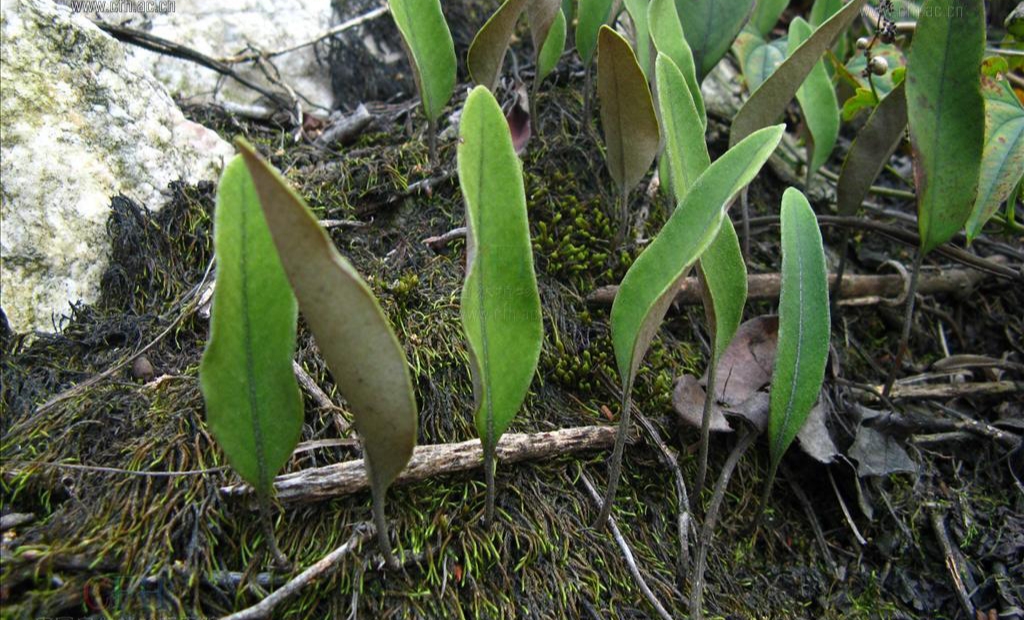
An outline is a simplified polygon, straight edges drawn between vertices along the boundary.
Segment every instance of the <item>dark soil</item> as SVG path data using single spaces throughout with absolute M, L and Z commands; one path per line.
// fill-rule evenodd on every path
M 2 513 L 34 513 L 34 521 L 3 532 L 2 617 L 214 617 L 249 606 L 273 589 L 257 514 L 247 501 L 220 496 L 219 487 L 238 480 L 228 469 L 171 478 L 59 467 L 64 464 L 158 472 L 216 469 L 226 461 L 206 429 L 196 370 L 209 327 L 194 303 L 212 257 L 213 185 L 173 186 L 174 200 L 157 212 L 114 197 L 109 227 L 113 248 L 99 303 L 74 309 L 59 335 L 2 335 Z M 886 428 L 911 455 L 918 472 L 859 480 L 855 463 L 844 458 L 826 467 L 791 449 L 767 507 L 766 526 L 756 540 L 749 535 L 767 465 L 767 448 L 762 440 L 742 459 L 730 485 L 709 559 L 705 609 L 718 618 L 965 618 L 934 522 L 944 523 L 964 587 L 982 618 L 1021 618 L 1024 611 L 1024 493 L 1010 471 L 1021 464 L 1020 452 L 980 434 L 960 433 L 938 441 L 928 429 Z M 611 536 L 588 528 L 596 509 L 578 480 L 582 470 L 603 486 L 608 453 L 592 452 L 498 468 L 498 523 L 483 527 L 484 487 L 480 471 L 393 488 L 388 502 L 395 547 L 423 557 L 398 572 L 383 571 L 372 543 L 346 558 L 332 576 L 308 588 L 280 612 L 280 618 L 654 618 Z M 293 182 L 321 218 L 360 220 L 365 227 L 333 229 L 330 236 L 368 279 L 406 348 L 420 404 L 420 444 L 472 440 L 472 389 L 457 310 L 465 259 L 461 239 L 436 252 L 421 241 L 463 224 L 461 195 L 453 177 L 436 184 L 431 193 L 406 194 L 408 184 L 453 169 L 456 143 L 442 138 L 439 169 L 428 167 L 422 119 L 410 102 L 369 106 L 377 119 L 357 143 L 325 152 L 293 140 L 294 126 L 231 118 L 213 108 L 189 107 L 186 114 L 230 137 L 242 132 Z M 537 102 L 541 117 L 523 162 L 545 321 L 545 344 L 534 389 L 512 430 L 529 432 L 616 421 L 618 400 L 601 379 L 615 377 L 606 308 L 589 307 L 584 298 L 596 287 L 617 282 L 643 245 L 612 251 L 616 196 L 603 164 L 596 121 L 581 123 L 581 67 L 564 64 Z M 1019 284 L 992 277 L 967 299 L 927 298 L 920 303 L 904 376 L 920 372 L 948 352 L 985 355 L 1015 363 L 1001 378 L 1020 381 L 1024 350 L 1023 293 Z M 675 617 L 686 617 L 690 581 L 679 582 L 678 504 L 671 476 L 653 445 L 643 439 L 627 449 L 615 516 L 649 586 Z M 701 375 L 706 362 L 706 324 L 701 307 L 673 309 L 644 363 L 635 392 L 636 404 L 675 451 L 688 485 L 694 479 L 697 430 L 679 427 L 671 404 L 671 382 L 685 372 Z M 834 321 L 833 358 L 825 385 L 834 407 L 828 423 L 842 452 L 854 441 L 856 385 L 884 382 L 898 335 L 899 307 L 844 308 Z M 370 516 L 368 492 L 308 505 L 281 505 L 275 525 L 282 551 L 299 567 L 308 566 L 342 543 Z M 900 410 L 944 421 L 959 412 L 1019 437 L 1024 414 L 1018 395 L 899 403 Z M 855 232 L 849 270 L 871 273 L 885 258 L 910 263 L 913 250 L 871 233 Z M 753 228 L 751 272 L 775 272 L 780 267 L 777 226 Z M 336 402 L 343 403 L 309 333 L 300 325 L 298 360 Z M 752 215 L 776 215 L 784 185 L 767 167 L 751 188 Z M 338 438 L 337 414 L 307 401 L 303 440 Z M 332 447 L 298 452 L 286 468 L 289 472 L 359 457 L 352 448 Z M 132 364 L 48 407 L 43 403 L 133 355 L 167 331 L 145 355 L 153 370 Z M 668 214 L 666 199 L 633 191 L 633 210 L 650 209 L 639 237 L 654 236 Z M 710 473 L 716 476 L 736 438 L 714 437 Z M 713 156 L 726 148 L 727 124 L 712 118 Z M 837 257 L 840 229 L 824 229 L 830 259 Z M 912 203 L 878 198 L 884 208 L 912 215 Z M 1020 264 L 1020 239 L 994 238 L 1009 245 L 1010 263 Z M 749 303 L 747 318 L 774 310 L 771 303 Z M 914 225 L 872 212 L 865 216 L 915 229 Z M 967 371 L 976 381 L 989 378 L 989 370 Z M 977 254 L 992 255 L 994 246 L 974 245 Z M 887 175 L 883 183 L 907 189 Z

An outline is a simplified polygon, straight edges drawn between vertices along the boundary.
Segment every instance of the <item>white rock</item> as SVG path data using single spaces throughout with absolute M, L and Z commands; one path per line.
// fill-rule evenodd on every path
M 138 14 L 102 13 L 104 21 L 129 26 L 186 46 L 213 58 L 220 59 L 256 49 L 266 52 L 281 50 L 312 40 L 330 27 L 332 12 L 329 0 L 174 0 L 174 12 Z M 226 100 L 235 104 L 249 105 L 259 102 L 261 95 L 233 80 L 192 62 L 133 47 L 132 53 L 173 93 L 198 101 Z M 312 45 L 270 59 L 280 79 L 304 99 L 303 105 L 309 110 L 310 104 L 331 110 L 333 99 L 326 49 L 320 48 L 321 59 Z M 236 72 L 274 92 L 285 93 L 284 89 L 268 80 L 263 71 L 250 63 L 234 65 Z
M 123 46 L 84 18 L 48 0 L 4 0 L 0 8 L 0 81 L 4 86 L 0 105 L 0 285 L 2 306 L 14 331 L 52 330 L 52 317 L 68 313 L 70 302 L 95 302 L 109 247 L 105 229 L 112 197 L 120 193 L 155 211 L 163 205 L 168 183 L 180 179 L 189 182 L 215 179 L 233 149 L 213 132 L 186 119 L 156 78 L 127 56 Z

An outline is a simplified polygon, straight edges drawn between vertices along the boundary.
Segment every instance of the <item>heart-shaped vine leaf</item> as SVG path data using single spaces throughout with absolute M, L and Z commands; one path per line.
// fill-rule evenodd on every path
M 903 81 L 879 103 L 853 141 L 843 165 L 837 185 L 837 208 L 840 215 L 847 216 L 854 215 L 860 208 L 872 184 L 902 140 L 907 123 L 907 108 Z
M 753 93 L 786 59 L 787 43 L 787 38 L 776 39 L 769 43 L 753 32 L 745 31 L 739 34 L 733 47 L 740 64 L 741 71 L 747 83 L 748 90 Z
M 980 91 L 980 70 L 985 43 L 984 7 L 982 0 L 928 0 L 922 7 L 908 61 L 906 76 L 906 96 L 918 207 L 918 220 L 922 254 L 926 254 L 949 239 L 964 226 L 974 205 L 983 150 L 985 121 L 984 100 Z
M 678 284 L 718 234 L 728 206 L 742 188 L 751 182 L 781 140 L 785 126 L 777 125 L 754 133 L 746 140 L 731 149 L 709 167 L 694 183 L 656 238 L 637 258 L 622 281 L 611 310 L 611 335 L 622 386 L 622 406 L 619 431 L 610 464 L 609 483 L 602 509 L 594 525 L 604 525 L 614 500 L 625 440 L 629 425 L 631 392 L 636 372 L 677 290 Z
M 750 15 L 754 4 L 754 0 L 675 0 L 678 14 L 688 43 L 693 55 L 698 81 L 702 82 L 728 50 Z
M 970 242 L 979 235 L 984 225 L 993 215 L 1001 204 L 1007 200 L 1024 175 L 1024 109 L 1008 83 L 995 83 L 985 90 L 986 136 L 977 197 L 966 227 L 967 237 Z
M 497 10 L 487 21 L 476 34 L 468 51 L 467 64 L 470 74 L 475 83 L 493 89 L 497 82 L 515 26 L 530 0 L 505 0 Z
M 389 7 L 403 40 L 420 94 L 424 111 L 428 121 L 431 158 L 435 157 L 436 124 L 452 94 L 456 80 L 456 58 L 452 36 L 442 12 L 440 0 L 389 0 Z
M 577 11 L 577 21 L 575 35 L 575 44 L 577 51 L 585 66 L 589 66 L 592 60 L 598 44 L 598 34 L 602 26 L 609 20 L 612 7 L 614 0 L 579 0 Z
M 209 427 L 233 468 L 262 498 L 271 496 L 275 475 L 287 461 L 300 437 L 303 418 L 303 404 L 292 366 L 296 340 L 297 305 L 269 232 L 253 182 L 241 157 L 235 157 L 225 169 L 218 187 L 214 226 L 217 267 L 217 282 L 213 296 L 210 335 L 199 369 L 200 385 L 205 402 Z
M 601 26 L 599 43 L 597 91 L 601 104 L 601 116 L 607 151 L 606 157 L 610 174 L 622 193 L 626 192 L 638 183 L 649 169 L 659 149 L 659 127 L 649 86 L 628 42 L 608 26 Z
M 783 195 L 781 211 L 782 231 L 782 286 L 780 294 L 778 343 L 770 394 L 769 431 L 771 466 L 766 488 L 770 487 L 781 458 L 800 430 L 817 399 L 822 385 L 829 347 L 830 321 L 827 277 L 822 240 L 816 217 L 805 196 L 796 188 L 788 188 Z
M 754 131 L 776 122 L 795 95 L 807 76 L 821 60 L 822 56 L 856 17 L 867 0 L 852 0 L 813 32 L 751 95 L 734 118 L 730 133 L 730 144 L 736 144 Z
M 888 66 L 888 71 L 882 75 L 873 75 L 870 85 L 863 75 L 867 67 L 867 60 L 865 54 L 859 53 L 854 55 L 845 65 L 845 73 L 854 77 L 855 81 L 880 98 L 891 92 L 902 79 L 899 74 L 905 70 L 907 60 L 900 47 L 891 44 L 877 43 L 871 49 L 872 58 L 878 57 L 884 59 Z
M 697 110 L 702 126 L 706 128 L 707 120 L 704 102 L 696 72 L 693 55 L 684 35 L 674 0 L 652 0 L 648 9 L 648 22 L 650 26 L 650 35 L 657 52 L 665 54 L 675 63 L 676 67 L 681 73 L 690 92 L 692 101 Z
M 808 157 L 808 178 L 827 161 L 834 147 L 838 136 L 840 120 L 838 103 L 834 88 L 823 61 L 819 60 L 813 67 L 795 94 L 800 106 L 811 138 L 807 145 Z M 788 55 L 791 56 L 812 33 L 812 27 L 799 16 L 791 20 L 788 39 Z
M 540 302 L 534 269 L 521 164 L 514 150 L 505 117 L 491 93 L 482 87 L 477 87 L 469 95 L 462 114 L 458 152 L 458 174 L 466 206 L 467 226 L 467 272 L 461 298 L 461 317 L 470 349 L 476 408 L 475 421 L 484 448 L 488 493 L 486 516 L 488 523 L 493 519 L 495 446 L 523 404 L 538 363 L 543 333 Z
M 416 442 L 418 417 L 415 397 L 404 352 L 371 290 L 352 265 L 338 251 L 304 201 L 274 169 L 243 139 L 235 141 L 244 156 L 279 256 L 303 315 L 335 380 L 353 415 L 354 424 L 362 442 L 373 495 L 374 514 L 383 552 L 393 566 L 384 515 L 385 490 L 407 464 Z

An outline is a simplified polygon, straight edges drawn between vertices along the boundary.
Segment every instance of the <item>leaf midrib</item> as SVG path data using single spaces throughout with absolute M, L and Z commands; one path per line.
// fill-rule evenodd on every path
M 241 220 L 241 251 L 240 256 L 242 285 L 241 289 L 243 310 L 242 315 L 242 326 L 246 365 L 247 392 L 254 441 L 260 494 L 268 487 L 268 479 L 263 434 L 260 421 L 260 402 L 256 388 L 256 374 L 252 338 L 252 323 L 250 315 L 249 291 L 248 242 L 248 214 L 245 205 L 248 201 L 244 201 L 240 210 Z
M 802 235 L 796 233 L 794 242 L 797 261 L 797 296 L 799 312 L 797 319 L 797 334 L 794 367 L 785 412 L 783 417 L 781 430 L 775 438 L 775 447 L 773 458 L 780 458 L 785 443 L 784 438 L 788 433 L 789 422 L 791 418 L 799 380 L 803 345 L 804 321 L 804 282 L 803 251 L 800 241 Z M 783 346 L 780 338 L 779 346 Z
M 483 229 L 483 217 L 482 197 L 484 193 L 484 182 L 486 177 L 484 165 L 486 160 L 485 153 L 487 142 L 486 123 L 480 122 L 478 134 L 477 187 L 474 198 L 476 209 L 475 226 L 476 230 L 470 229 L 477 247 L 472 268 L 477 271 L 476 290 L 478 305 L 478 319 L 480 324 L 481 346 L 482 350 L 480 362 L 483 388 L 487 438 L 485 449 L 493 450 L 496 444 L 494 438 L 495 428 L 489 354 L 489 344 L 485 305 L 483 259 L 482 247 L 479 243 L 480 233 Z
M 950 50 L 950 40 L 952 36 L 953 30 L 948 20 L 945 24 L 945 43 L 943 47 L 943 55 L 942 59 L 935 113 L 931 129 L 933 133 L 932 139 L 931 152 L 935 154 L 936 160 L 942 158 L 939 148 L 940 139 L 940 133 L 939 129 L 942 125 L 944 95 L 946 87 L 948 61 Z M 923 214 L 927 216 L 926 233 L 921 240 L 922 245 L 927 242 L 933 237 L 933 225 L 935 218 L 930 210 Z M 926 189 L 921 192 L 922 198 L 926 193 L 931 197 L 932 178 L 926 177 Z

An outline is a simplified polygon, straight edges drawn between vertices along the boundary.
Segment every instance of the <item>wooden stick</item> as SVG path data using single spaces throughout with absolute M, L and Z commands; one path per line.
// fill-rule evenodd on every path
M 497 445 L 497 457 L 505 464 L 588 450 L 607 449 L 614 444 L 617 428 L 609 426 L 585 426 L 532 434 L 505 434 Z M 369 488 L 369 483 L 363 460 L 354 460 L 278 476 L 275 482 L 276 497 L 282 501 L 295 502 L 311 502 L 357 492 Z M 483 452 L 479 438 L 461 443 L 418 446 L 405 470 L 398 476 L 397 483 L 415 482 L 441 475 L 470 470 L 482 466 Z M 221 492 L 228 495 L 248 495 L 253 491 L 248 485 L 238 484 L 220 488 Z
M 886 275 L 862 275 L 846 274 L 842 280 L 840 298 L 846 299 L 869 300 L 873 303 L 879 303 L 887 299 L 898 299 L 905 290 L 904 276 L 898 274 Z M 957 269 L 921 274 L 917 292 L 923 294 L 950 294 L 963 298 L 970 294 L 985 277 L 984 273 L 968 269 Z M 781 288 L 781 273 L 753 274 L 748 276 L 748 300 L 768 300 L 777 299 Z M 700 286 L 697 277 L 687 277 L 681 283 L 674 303 L 688 305 L 702 303 Z M 619 286 L 609 285 L 596 289 L 586 300 L 593 305 L 612 305 Z M 835 274 L 829 274 L 830 287 L 835 281 Z
M 221 620 L 255 620 L 269 617 L 277 606 L 299 592 L 311 582 L 328 574 L 338 563 L 342 559 L 354 549 L 373 536 L 375 530 L 371 524 L 361 524 L 356 526 L 354 533 L 345 543 L 321 559 L 274 592 L 255 605 L 236 613 L 226 616 Z
M 895 385 L 889 397 L 893 400 L 907 399 L 905 400 L 943 400 L 966 396 L 995 396 L 1016 393 L 1024 391 L 1024 382 L 1018 381 L 995 381 L 995 382 L 902 385 Z M 885 386 L 874 386 L 876 390 L 880 390 Z
M 965 576 L 970 580 L 970 575 L 963 563 L 959 553 L 951 543 L 945 524 L 945 516 L 937 506 L 931 506 L 930 519 L 933 531 L 941 546 L 945 560 L 945 564 L 955 592 L 966 617 L 971 619 L 976 617 L 975 608 L 964 582 Z

